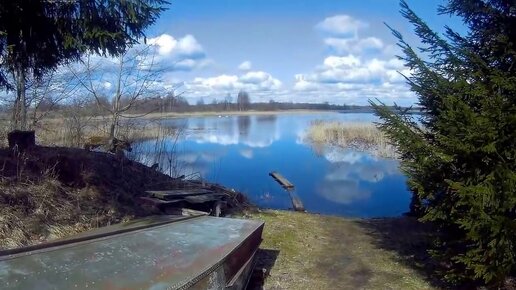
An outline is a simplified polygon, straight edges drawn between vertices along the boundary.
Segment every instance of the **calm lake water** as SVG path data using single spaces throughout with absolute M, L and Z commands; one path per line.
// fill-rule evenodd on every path
M 252 202 L 261 207 L 280 209 L 287 209 L 292 207 L 289 195 L 267 174 L 272 171 L 278 171 L 295 185 L 295 192 L 300 198 L 309 212 L 352 217 L 374 217 L 397 216 L 408 211 L 410 196 L 405 184 L 406 178 L 399 172 L 397 160 L 377 158 L 362 152 L 330 147 L 315 149 L 305 140 L 306 129 L 313 120 L 364 121 L 370 122 L 377 121 L 373 114 L 334 113 L 306 114 L 283 114 L 273 115 L 193 117 L 163 121 L 165 125 L 184 128 L 184 136 L 176 142 L 166 139 L 165 147 L 178 153 L 177 158 L 174 162 L 183 174 L 197 173 L 206 179 L 246 193 Z M 141 145 L 144 151 L 152 152 L 155 144 L 149 140 Z M 165 169 L 170 162 L 163 160 Z

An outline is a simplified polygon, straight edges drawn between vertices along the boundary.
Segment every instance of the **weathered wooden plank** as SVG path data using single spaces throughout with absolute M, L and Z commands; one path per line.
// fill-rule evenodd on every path
M 168 205 L 182 202 L 186 202 L 191 204 L 195 204 L 209 202 L 218 201 L 222 200 L 225 196 L 224 194 L 203 194 L 205 195 L 186 196 L 183 198 L 178 198 L 171 200 L 165 200 L 153 197 L 141 197 L 139 198 L 143 200 L 154 204 L 161 205 Z
M 275 179 L 283 188 L 287 190 L 291 199 L 294 210 L 299 211 L 303 211 L 304 213 L 305 209 L 304 206 L 301 200 L 293 190 L 294 190 L 294 185 L 284 177 L 280 174 L 274 171 L 268 174 Z
M 140 199 L 158 205 L 168 205 L 182 202 L 185 200 L 181 199 L 167 200 L 163 200 L 158 198 L 150 197 L 140 197 Z
M 208 202 L 221 200 L 225 195 L 223 194 L 202 194 L 204 195 L 186 196 L 185 195 L 184 200 L 190 203 L 203 203 Z
M 169 215 L 189 216 L 195 216 L 204 215 L 208 215 L 208 213 L 203 211 L 195 210 L 186 208 L 176 207 L 169 207 L 164 210 L 165 213 Z
M 301 200 L 297 195 L 295 192 L 289 191 L 288 190 L 292 203 L 293 207 L 295 211 L 299 211 L 304 212 L 305 210 L 304 206 Z
M 180 198 L 182 198 L 186 196 L 191 196 L 207 194 L 213 193 L 213 191 L 208 189 L 198 188 L 196 189 L 178 189 L 174 190 L 156 191 L 146 191 L 147 194 L 151 197 L 157 198 L 165 200 Z
M 294 185 L 290 182 L 287 179 L 277 172 L 272 172 L 268 174 L 275 179 L 281 186 L 287 189 L 295 188 L 294 187 Z

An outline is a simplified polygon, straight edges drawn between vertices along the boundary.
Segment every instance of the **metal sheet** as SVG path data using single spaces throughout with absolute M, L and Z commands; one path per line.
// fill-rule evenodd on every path
M 41 249 L 59 246 L 76 242 L 80 242 L 88 240 L 122 233 L 170 223 L 189 219 L 197 216 L 201 216 L 201 214 L 197 214 L 195 215 L 186 216 L 176 215 L 158 215 L 137 219 L 127 222 L 99 228 L 81 233 L 75 235 L 67 238 L 59 239 L 40 244 L 33 245 L 25 247 L 5 250 L 0 251 L 0 259 L 4 256 L 25 252 L 33 251 Z
M 261 238 L 262 222 L 202 216 L 167 224 L 76 243 L 0 257 L 0 279 L 3 289 L 170 289 L 179 288 L 190 284 L 203 275 L 220 272 L 221 268 L 216 265 L 224 265 L 224 261 L 235 259 L 235 252 L 246 253 L 258 245 L 260 241 L 249 241 Z M 241 256 L 242 266 L 249 257 Z

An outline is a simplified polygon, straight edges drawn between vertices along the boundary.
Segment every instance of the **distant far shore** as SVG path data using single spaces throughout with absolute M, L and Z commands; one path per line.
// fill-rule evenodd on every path
M 262 115 L 285 114 L 306 114 L 329 113 L 369 113 L 365 112 L 356 111 L 358 112 L 339 110 L 321 110 L 299 109 L 292 109 L 290 110 L 268 110 L 264 111 L 260 110 L 234 111 L 217 111 L 195 112 L 174 112 L 152 113 L 146 115 L 141 118 L 154 119 L 161 119 L 176 118 L 191 117 L 214 116 L 239 116 Z M 130 117 L 132 115 L 127 115 Z

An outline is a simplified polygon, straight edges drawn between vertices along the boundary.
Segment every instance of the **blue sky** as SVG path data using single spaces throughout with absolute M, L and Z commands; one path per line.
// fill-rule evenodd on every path
M 202 97 L 207 103 L 214 99 L 221 100 L 229 94 L 234 98 L 240 89 L 248 91 L 253 101 L 267 101 L 271 99 L 282 101 L 328 102 L 338 104 L 366 104 L 368 99 L 377 98 L 388 103 L 396 102 L 405 105 L 413 104 L 417 101 L 397 72 L 411 73 L 394 57 L 399 52 L 395 44 L 395 40 L 383 23 L 387 23 L 404 34 L 409 41 L 418 44 L 407 21 L 399 15 L 399 0 L 298 0 L 294 1 L 282 0 L 175 0 L 152 28 L 147 31 L 149 43 L 157 46 L 160 59 L 173 63 L 174 69 L 164 73 L 161 81 L 167 89 L 172 84 L 183 83 L 184 96 L 192 102 Z M 461 28 L 459 19 L 437 15 L 437 8 L 443 1 L 429 1 L 413 0 L 407 2 L 430 26 L 441 32 L 444 25 Z

